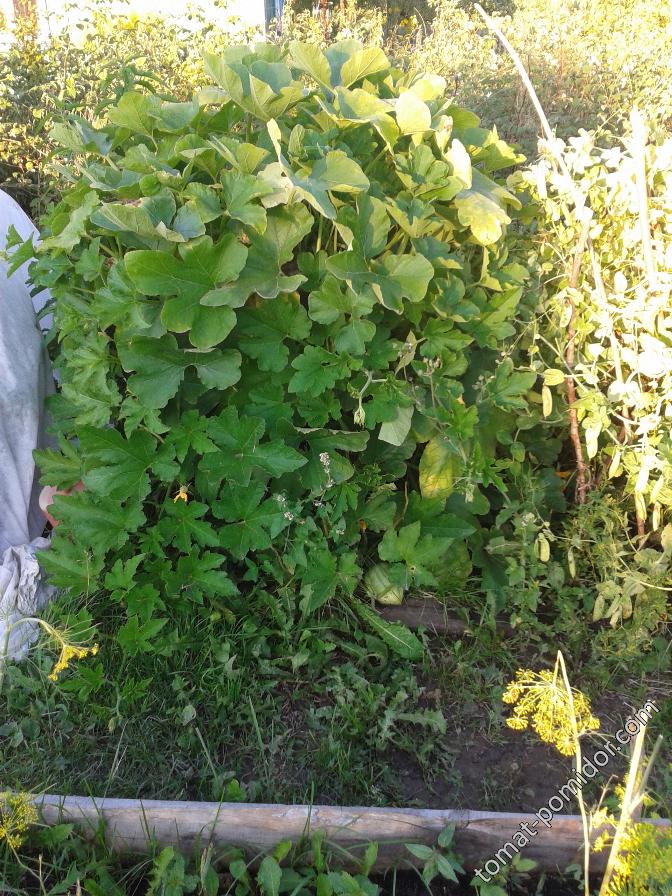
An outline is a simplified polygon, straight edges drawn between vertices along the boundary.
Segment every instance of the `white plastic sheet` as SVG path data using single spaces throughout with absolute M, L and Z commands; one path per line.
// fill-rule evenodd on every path
M 37 615 L 50 597 L 52 591 L 42 578 L 34 551 L 48 546 L 48 541 L 40 537 L 46 523 L 38 503 L 40 488 L 32 450 L 46 446 L 44 402 L 55 386 L 36 316 L 48 298 L 43 292 L 36 300 L 31 299 L 26 265 L 8 278 L 6 263 L 0 258 L 0 660 L 22 658 L 38 633 L 33 623 L 16 624 L 23 617 Z M 37 232 L 28 217 L 8 195 L 0 190 L 0 251 L 5 249 L 9 229 L 12 225 L 24 239 Z

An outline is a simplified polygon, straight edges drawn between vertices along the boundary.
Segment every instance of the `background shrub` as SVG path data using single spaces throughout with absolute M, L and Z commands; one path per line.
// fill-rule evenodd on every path
M 106 0 L 89 0 L 80 28 L 70 32 L 54 17 L 46 36 L 37 42 L 32 29 L 20 23 L 7 50 L 0 53 L 0 186 L 39 216 L 51 198 L 59 167 L 50 160 L 54 148 L 47 135 L 53 122 L 73 110 L 90 122 L 96 121 L 106 103 L 116 101 L 124 90 L 156 78 L 153 89 L 184 98 L 203 82 L 202 52 L 209 49 L 215 51 L 245 36 L 243 25 L 234 23 L 223 32 L 194 8 L 179 18 L 123 16 L 111 12 Z M 633 104 L 638 104 L 648 118 L 666 127 L 672 112 L 669 61 L 672 51 L 672 26 L 668 4 L 637 0 L 556 0 L 493 0 L 485 5 L 488 12 L 503 17 L 502 23 L 529 70 L 551 120 L 561 136 L 571 136 L 579 127 L 592 128 L 605 125 L 618 133 Z M 353 38 L 384 48 L 388 55 L 408 69 L 431 71 L 444 77 L 455 102 L 475 111 L 489 127 L 495 123 L 506 139 L 522 146 L 528 155 L 535 155 L 538 121 L 509 60 L 466 0 L 431 0 L 427 3 L 380 3 L 349 0 L 330 4 L 327 19 L 315 15 L 311 3 L 286 3 L 280 36 L 318 43 Z
M 648 118 L 666 126 L 672 114 L 672 92 L 669 75 L 669 60 L 672 54 L 672 19 L 668 4 L 657 4 L 642 0 L 515 0 L 514 4 L 491 3 L 488 12 L 502 17 L 500 24 L 522 58 L 553 127 L 563 137 L 575 134 L 578 129 L 606 126 L 613 131 L 621 130 L 633 106 L 638 105 Z M 458 101 L 473 109 L 488 124 L 496 123 L 505 137 L 522 145 L 528 154 L 535 155 L 539 121 L 510 60 L 470 4 L 456 0 L 431 0 L 435 15 L 415 53 L 422 68 L 443 74 Z
M 53 123 L 74 112 L 90 123 L 95 123 L 106 107 L 134 86 L 152 85 L 152 89 L 183 98 L 204 80 L 203 53 L 209 49 L 215 51 L 234 40 L 246 38 L 246 29 L 234 21 L 226 31 L 214 26 L 211 20 L 196 8 L 188 9 L 182 16 L 121 14 L 112 11 L 106 0 L 89 0 L 82 10 L 76 27 L 71 28 L 55 14 L 51 16 L 46 36 L 37 37 L 31 21 L 18 19 L 6 51 L 0 52 L 0 187 L 8 192 L 37 217 L 45 211 L 59 177 L 58 162 L 53 159 L 54 146 L 48 135 Z

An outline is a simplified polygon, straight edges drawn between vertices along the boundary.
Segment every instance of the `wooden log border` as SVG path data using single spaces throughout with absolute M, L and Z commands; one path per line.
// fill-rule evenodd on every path
M 173 846 L 188 854 L 212 844 L 217 849 L 240 846 L 252 858 L 271 850 L 284 838 L 296 843 L 305 835 L 320 830 L 325 833 L 327 842 L 345 867 L 356 867 L 358 857 L 368 842 L 375 841 L 380 845 L 375 870 L 382 871 L 395 867 L 411 867 L 417 863 L 403 844 L 411 842 L 434 846 L 439 833 L 448 824 L 456 825 L 455 846 L 468 871 L 480 867 L 502 849 L 523 821 L 539 832 L 521 852 L 537 863 L 539 871 L 561 871 L 572 862 L 580 861 L 583 841 L 580 816 L 556 815 L 549 829 L 538 822 L 534 815 L 477 811 L 222 803 L 165 801 L 42 795 L 34 798 L 42 819 L 48 825 L 69 821 L 85 834 L 95 835 L 103 821 L 107 845 L 116 852 L 128 854 L 145 854 L 152 842 L 161 847 Z M 605 850 L 592 856 L 591 866 L 596 872 L 603 869 L 606 856 Z M 653 822 L 664 826 L 670 822 Z
M 449 615 L 448 608 L 439 601 L 433 598 L 414 597 L 405 599 L 401 605 L 395 606 L 377 606 L 377 610 L 384 619 L 391 622 L 400 622 L 413 629 L 425 628 L 431 633 L 441 633 L 459 635 L 471 633 L 478 627 L 478 623 L 472 625 Z M 514 630 L 507 622 L 497 621 L 494 626 L 498 634 L 504 637 L 511 636 Z

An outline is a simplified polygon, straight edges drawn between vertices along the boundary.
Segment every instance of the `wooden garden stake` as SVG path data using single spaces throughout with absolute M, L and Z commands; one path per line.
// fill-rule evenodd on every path
M 589 474 L 584 457 L 576 408 L 576 392 L 573 372 L 575 357 L 575 329 L 576 307 L 574 299 L 570 293 L 567 300 L 570 306 L 571 311 L 568 327 L 568 339 L 565 356 L 565 360 L 568 372 L 565 378 L 569 410 L 570 436 L 574 450 L 577 472 L 576 495 L 577 503 L 584 504 L 586 500 Z M 585 218 L 578 242 L 576 247 L 569 284 L 570 290 L 576 290 L 580 274 L 582 258 L 589 237 L 590 217 Z
M 404 846 L 410 842 L 434 847 L 438 836 L 448 823 L 455 826 L 455 846 L 469 869 L 475 869 L 498 851 L 522 822 L 539 824 L 535 815 L 521 813 L 395 808 L 183 802 L 64 796 L 41 794 L 33 798 L 45 824 L 73 823 L 83 835 L 93 838 L 100 836 L 100 826 L 103 821 L 105 842 L 111 850 L 126 855 L 143 855 L 154 845 L 160 847 L 173 846 L 191 854 L 202 850 L 210 844 L 217 849 L 240 847 L 253 857 L 272 851 L 281 840 L 289 839 L 294 843 L 316 831 L 324 832 L 327 844 L 338 853 L 345 867 L 356 871 L 360 868 L 361 854 L 369 842 L 377 842 L 379 847 L 374 869 L 380 872 L 396 867 L 407 868 L 417 866 L 418 861 Z M 525 855 L 537 863 L 539 870 L 551 871 L 575 861 L 583 848 L 582 822 L 578 816 L 556 815 L 552 827 L 539 826 L 537 835 L 525 848 Z M 592 871 L 605 870 L 606 854 L 596 853 Z M 604 825 L 590 832 L 591 842 L 607 829 Z M 661 820 L 647 823 L 662 828 L 669 827 L 669 822 Z

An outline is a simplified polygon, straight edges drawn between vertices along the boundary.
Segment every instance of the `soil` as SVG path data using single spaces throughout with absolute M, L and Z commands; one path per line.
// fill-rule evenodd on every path
M 553 746 L 543 743 L 532 733 L 520 733 L 505 728 L 496 730 L 495 737 L 490 740 L 484 733 L 450 732 L 443 744 L 444 753 L 451 758 L 447 772 L 436 776 L 429 782 L 413 756 L 400 752 L 395 757 L 395 767 L 399 772 L 401 801 L 405 805 L 439 809 L 444 808 L 536 813 L 572 775 L 573 757 L 561 756 Z M 621 727 L 634 708 L 619 695 L 604 695 L 593 708 L 602 722 L 602 729 L 609 738 Z M 627 767 L 626 757 L 616 757 L 604 768 L 604 772 L 586 787 L 587 797 L 598 796 L 610 776 L 622 777 Z M 584 757 L 589 759 L 601 747 L 596 737 L 585 740 Z M 566 812 L 579 812 L 575 806 Z
M 400 754 L 396 759 L 400 775 L 402 797 L 405 804 L 433 808 L 475 809 L 479 810 L 537 812 L 567 779 L 571 772 L 571 760 L 565 761 L 546 745 L 517 738 L 493 743 L 482 734 L 477 734 L 467 742 L 462 742 L 455 753 L 453 767 L 447 775 L 440 775 L 428 785 L 419 767 L 408 754 Z

